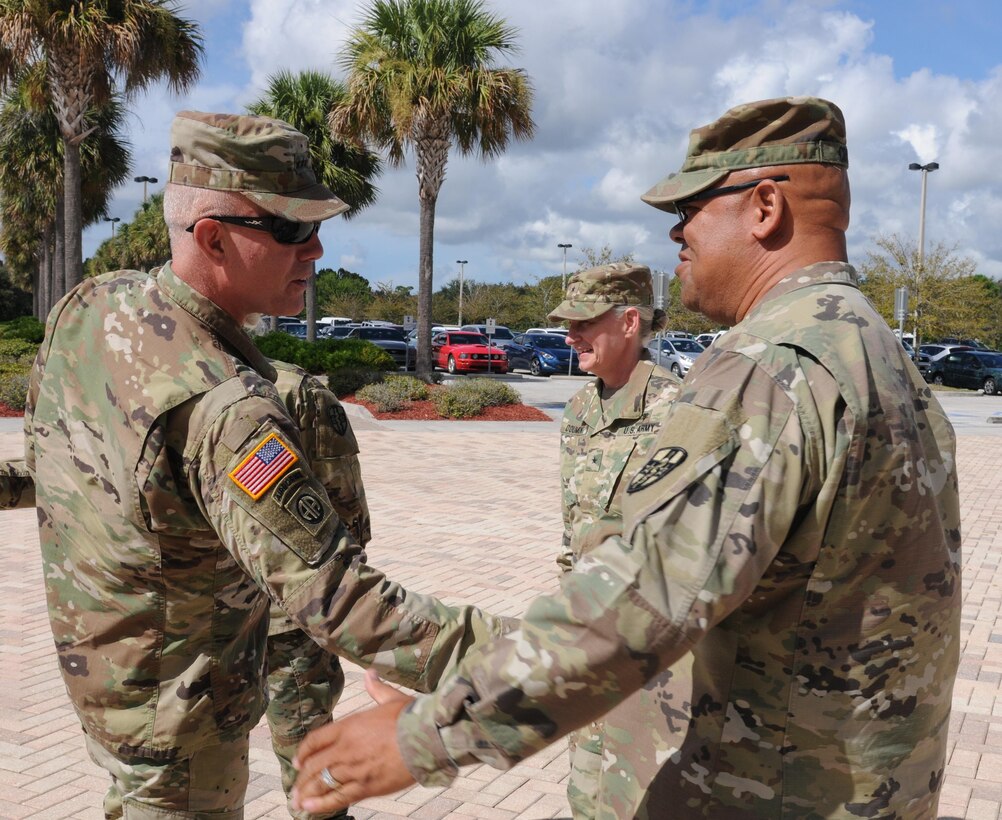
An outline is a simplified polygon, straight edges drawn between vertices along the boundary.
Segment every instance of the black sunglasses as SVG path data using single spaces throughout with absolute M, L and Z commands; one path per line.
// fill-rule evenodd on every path
M 717 188 L 711 188 L 675 202 L 674 206 L 679 217 L 679 224 L 685 225 L 691 216 L 688 206 L 694 202 L 710 199 L 740 191 L 750 189 L 767 180 L 779 182 L 789 180 L 789 175 L 777 175 L 779 176 L 766 177 L 739 184 Z
M 218 222 L 243 226 L 255 230 L 269 232 L 274 240 L 281 244 L 301 244 L 307 242 L 319 229 L 321 222 L 297 222 L 274 216 L 256 216 L 250 217 L 213 215 L 202 217 L 185 230 L 192 233 L 197 222 L 203 219 L 210 219 Z

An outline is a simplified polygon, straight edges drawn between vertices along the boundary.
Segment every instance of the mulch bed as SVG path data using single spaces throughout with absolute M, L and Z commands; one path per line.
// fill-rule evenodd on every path
M 552 421 L 551 417 L 537 408 L 521 404 L 492 407 L 487 407 L 481 415 L 463 419 L 440 417 L 432 400 L 412 401 L 409 408 L 396 412 L 378 412 L 372 404 L 358 399 L 352 394 L 341 399 L 342 402 L 348 402 L 365 407 L 376 419 L 391 420 L 421 420 L 463 421 Z
M 0 401 L 0 417 L 6 418 L 23 417 L 25 411 L 12 408 Z

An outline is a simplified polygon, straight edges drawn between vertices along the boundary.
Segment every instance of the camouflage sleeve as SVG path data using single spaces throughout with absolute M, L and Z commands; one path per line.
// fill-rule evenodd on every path
M 191 485 L 197 491 L 204 513 L 231 554 L 255 582 L 326 650 L 375 669 L 387 678 L 408 687 L 426 691 L 433 687 L 470 647 L 511 629 L 507 619 L 491 617 L 472 607 L 450 607 L 429 596 L 410 593 L 364 563 L 362 549 L 337 516 L 325 490 L 304 455 L 296 425 L 267 397 L 251 397 L 235 402 L 213 420 L 187 460 Z
M 537 598 L 530 606 L 518 631 L 470 654 L 455 675 L 431 695 L 418 698 L 398 721 L 398 738 L 404 759 L 415 778 L 424 785 L 446 785 L 462 764 L 485 762 L 504 769 L 605 713 L 689 651 L 705 633 L 747 600 L 775 557 L 817 479 L 812 465 L 817 447 L 805 444 L 805 427 L 788 395 L 766 374 L 743 368 L 722 374 L 723 380 L 681 397 L 671 411 L 646 463 L 628 485 L 624 537 L 609 538 L 562 577 L 560 593 Z
M 572 529 L 572 510 L 576 503 L 576 497 L 572 485 L 572 479 L 574 468 L 574 456 L 571 451 L 568 425 L 575 421 L 572 408 L 573 402 L 569 402 L 565 409 L 561 424 L 560 449 L 561 508 L 563 527 L 561 543 L 556 562 L 562 571 L 567 572 L 573 568 Z
M 35 489 L 33 480 L 27 468 L 25 460 L 0 461 L 0 509 L 12 509 L 29 508 L 35 506 Z

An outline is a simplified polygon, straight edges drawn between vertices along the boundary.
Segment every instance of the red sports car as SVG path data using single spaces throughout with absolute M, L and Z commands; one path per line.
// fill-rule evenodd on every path
M 450 374 L 474 372 L 487 372 L 489 368 L 492 373 L 505 374 L 508 369 L 507 357 L 502 347 L 490 346 L 486 337 L 478 333 L 457 331 L 440 333 L 433 336 L 431 343 L 433 360 L 435 365 L 446 369 Z

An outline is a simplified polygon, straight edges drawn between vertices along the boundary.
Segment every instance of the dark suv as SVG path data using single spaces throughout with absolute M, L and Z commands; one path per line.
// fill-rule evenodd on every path
M 986 395 L 996 395 L 1002 382 L 1002 353 L 976 350 L 967 350 L 952 353 L 935 363 L 930 380 L 937 384 L 983 390 Z

